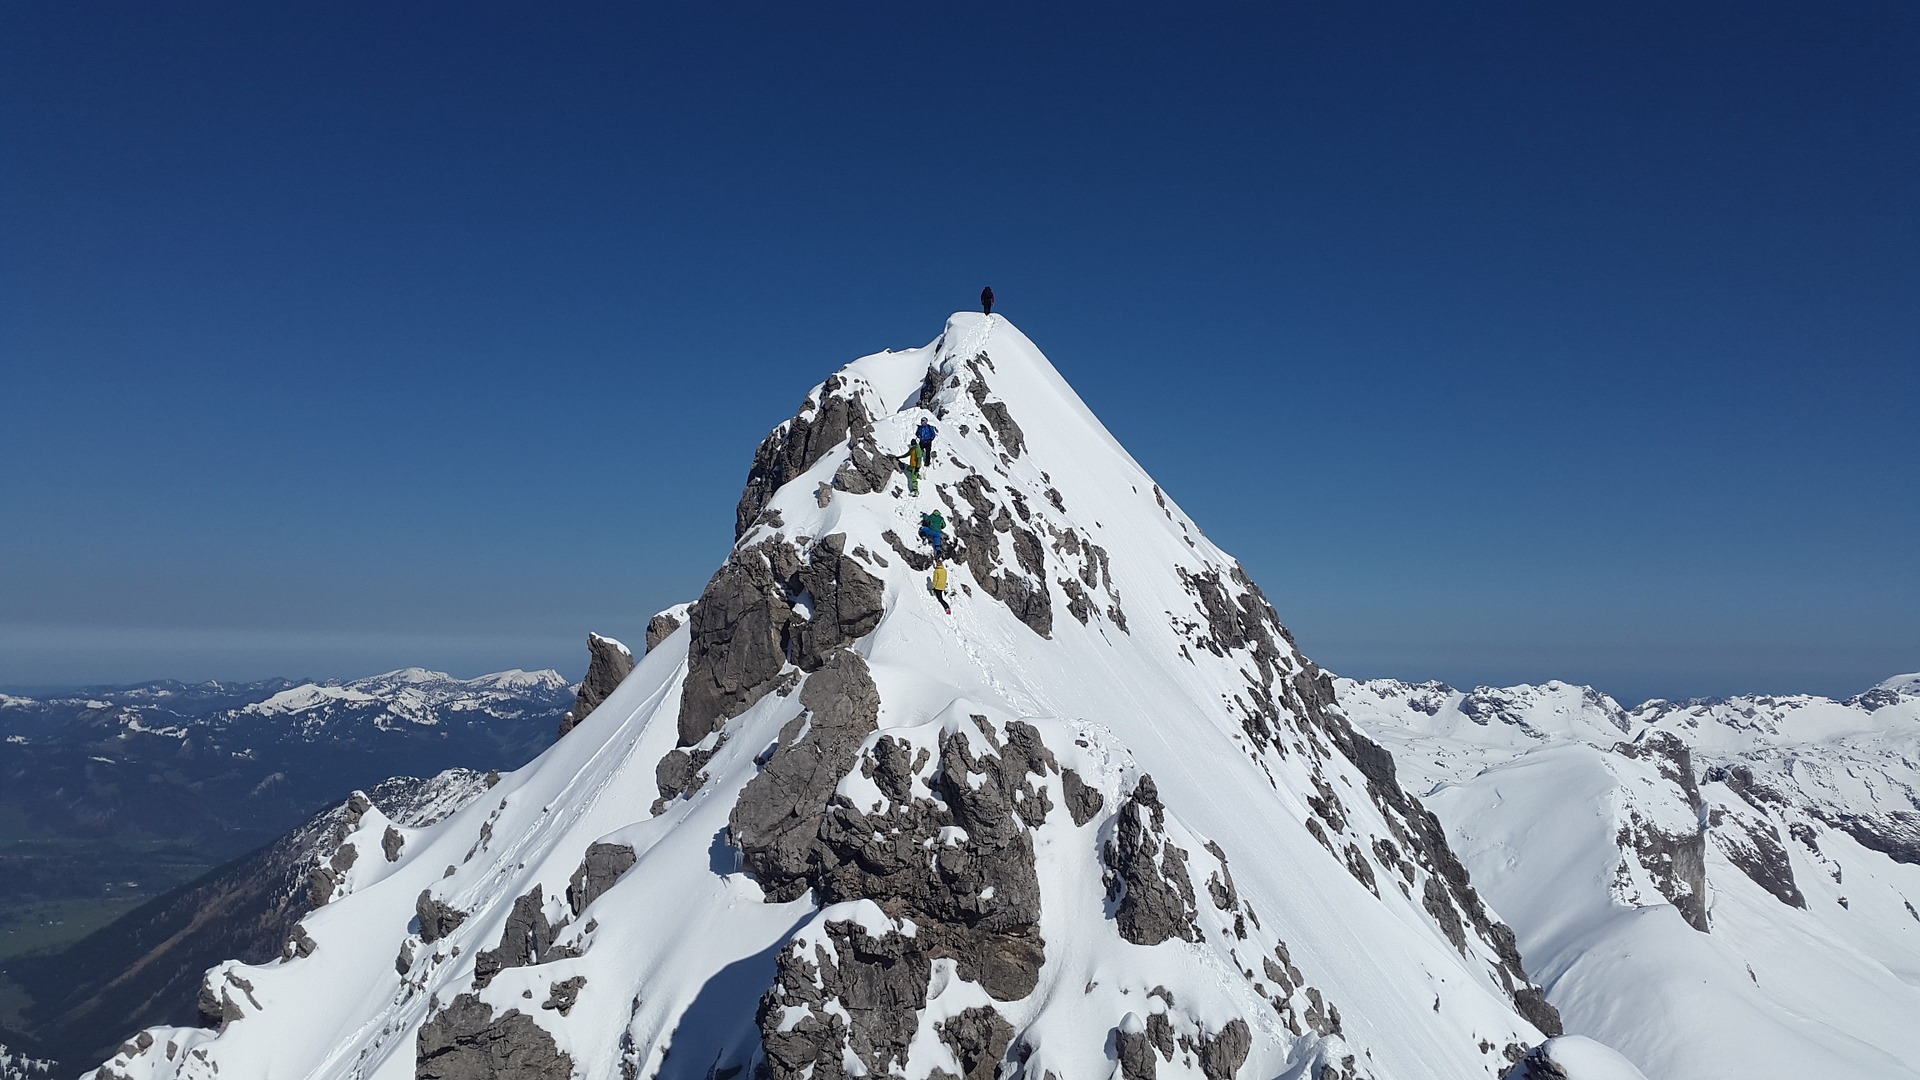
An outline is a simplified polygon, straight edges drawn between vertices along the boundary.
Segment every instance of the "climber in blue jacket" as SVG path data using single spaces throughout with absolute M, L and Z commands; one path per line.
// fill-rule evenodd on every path
M 923 416 L 915 432 L 915 436 L 920 446 L 922 463 L 932 463 L 932 445 L 938 430 L 933 426 L 928 418 Z

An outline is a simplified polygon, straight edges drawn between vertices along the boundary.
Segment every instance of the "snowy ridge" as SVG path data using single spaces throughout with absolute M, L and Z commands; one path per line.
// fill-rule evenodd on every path
M 552 693 L 568 690 L 570 683 L 556 671 L 526 672 L 518 669 L 462 680 L 416 667 L 346 682 L 302 683 L 239 710 L 246 717 L 295 720 L 303 733 L 315 733 L 347 719 L 385 729 L 401 723 L 428 727 L 441 723 L 445 714 L 485 712 L 512 719 L 524 714 L 523 698 L 530 693 Z
M 1339 696 L 1355 722 L 1392 748 L 1404 772 L 1417 777 L 1478 884 L 1517 931 L 1522 952 L 1573 1030 L 1603 1039 L 1652 1076 L 1723 1075 L 1788 1078 L 1809 1075 L 1920 1077 L 1920 1038 L 1910 1021 L 1920 1008 L 1920 682 L 1902 675 L 1845 701 L 1812 696 L 1750 696 L 1680 703 L 1653 701 L 1629 710 L 1588 688 L 1558 683 L 1460 692 L 1438 684 L 1336 680 Z
M 202 1002 L 213 1028 L 165 1029 L 102 1066 L 96 1077 L 539 1077 L 1058 1077 L 1496 1077 L 1559 1025 L 1521 969 L 1511 932 L 1484 907 L 1433 817 L 1400 787 L 1389 754 L 1355 731 L 1258 590 L 1123 451 L 1033 345 L 1003 319 L 957 314 L 931 346 L 860 358 L 824 383 L 759 447 L 737 517 L 738 543 L 697 602 L 598 706 L 546 753 L 437 825 L 405 826 L 368 804 L 339 839 L 326 905 L 304 918 L 283 961 L 213 969 Z M 938 506 L 949 522 L 953 615 L 930 597 L 919 515 Z M 943 429 L 917 500 L 909 496 L 895 461 L 921 414 Z

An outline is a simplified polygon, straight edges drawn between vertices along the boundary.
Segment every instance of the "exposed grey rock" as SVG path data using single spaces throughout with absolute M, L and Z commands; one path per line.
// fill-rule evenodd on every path
M 1690 926 L 1703 933 L 1709 931 L 1705 861 L 1705 836 L 1697 823 L 1702 809 L 1701 797 L 1692 769 L 1690 750 L 1682 740 L 1668 732 L 1654 730 L 1632 743 L 1621 742 L 1611 749 L 1624 757 L 1653 762 L 1663 777 L 1677 787 L 1685 797 L 1696 821 L 1694 829 L 1678 833 L 1658 828 L 1634 815 L 1616 838 L 1623 850 L 1631 853 L 1650 876 L 1657 889 L 1673 904 Z
M 1542 1043 L 1526 1051 L 1521 1061 L 1503 1075 L 1503 1080 L 1575 1080 L 1561 1063 L 1552 1058 L 1548 1043 Z
M 1306 1025 L 1317 1034 L 1324 1036 L 1341 1034 L 1342 1024 L 1338 1009 L 1327 1002 L 1317 988 L 1309 986 L 1304 991 L 1309 1003 L 1305 1016 Z
M 1216 842 L 1209 840 L 1205 845 L 1207 849 L 1220 863 L 1220 872 L 1209 876 L 1207 887 L 1209 895 L 1217 908 L 1224 911 L 1232 910 L 1240 905 L 1237 890 L 1233 883 L 1225 852 Z
M 550 923 L 545 914 L 542 887 L 537 883 L 531 891 L 516 898 L 497 947 L 478 953 L 475 959 L 474 988 L 484 989 L 501 970 L 514 967 L 530 966 L 579 955 L 573 948 L 554 944 L 554 934 L 558 928 Z
M 852 422 L 849 429 L 849 455 L 836 472 L 831 488 L 855 494 L 863 494 L 883 490 L 900 468 L 898 460 L 880 449 L 876 442 L 873 425 L 863 414 Z
M 1709 827 L 1715 843 L 1735 866 L 1785 905 L 1805 909 L 1806 901 L 1795 880 L 1789 856 L 1774 825 L 1763 816 L 1740 813 L 1723 807 L 1717 807 L 1709 813 Z
M 1127 1030 L 1128 1024 L 1124 1022 L 1114 1030 L 1113 1035 L 1120 1062 L 1123 1080 L 1155 1080 L 1158 1062 L 1154 1047 L 1146 1030 L 1134 1031 Z
M 1422 900 L 1430 913 L 1443 904 L 1456 912 L 1459 919 L 1493 950 L 1517 1011 L 1544 1033 L 1557 1036 L 1563 1030 L 1558 1012 L 1527 979 L 1511 928 L 1489 916 L 1463 865 L 1452 850 L 1437 818 L 1399 785 L 1391 754 L 1353 727 L 1335 703 L 1332 679 L 1310 661 L 1302 660 L 1302 668 L 1280 684 L 1310 727 L 1323 734 L 1366 778 L 1368 795 L 1386 818 L 1405 857 L 1440 878 L 1446 895 Z M 1245 583 L 1257 605 L 1242 604 L 1242 610 L 1264 613 L 1258 633 L 1272 632 L 1292 642 L 1256 586 Z M 1436 919 L 1444 933 L 1448 920 L 1436 914 Z M 1241 583 L 1245 578 L 1236 567 L 1233 580 Z
M 1467 948 L 1466 932 L 1456 909 L 1450 899 L 1450 895 L 1442 878 L 1436 874 L 1430 874 L 1423 887 L 1422 905 L 1456 948 L 1464 953 Z
M 841 532 L 820 538 L 809 551 L 807 564 L 798 573 L 799 584 L 812 599 L 811 618 L 792 623 L 795 662 L 804 670 L 817 670 L 832 651 L 874 631 L 884 613 L 884 584 L 845 552 L 846 538 Z
M 1014 1035 L 1013 1027 L 995 1010 L 988 1007 L 971 1007 L 940 1023 L 936 1028 L 941 1040 L 953 1053 L 962 1068 L 961 1080 L 994 1080 Z
M 681 746 L 691 746 L 775 688 L 788 660 L 807 672 L 819 668 L 833 651 L 873 631 L 883 613 L 884 585 L 845 551 L 845 534 L 833 534 L 814 542 L 803 557 L 789 542 L 777 537 L 738 551 L 712 579 L 692 613 L 688 673 L 684 685 L 679 722 Z M 810 601 L 811 618 L 801 618 L 794 610 L 794 601 L 803 597 Z
M 674 632 L 679 629 L 683 622 L 676 609 L 670 609 L 657 613 L 651 617 L 646 628 L 645 649 L 650 652 Z
M 1104 803 L 1104 797 L 1099 790 L 1086 784 L 1076 771 L 1064 768 L 1061 772 L 1063 791 L 1069 813 L 1076 826 L 1083 826 L 1100 812 Z
M 405 838 L 394 825 L 388 824 L 382 838 L 382 844 L 383 852 L 388 862 L 397 862 L 404 846 Z
M 937 758 L 883 737 L 863 756 L 859 747 L 875 727 L 880 702 L 862 658 L 843 649 L 807 680 L 800 697 L 807 712 L 787 726 L 762 772 L 747 784 L 729 822 L 743 862 L 772 902 L 792 900 L 812 889 L 822 905 L 867 898 L 892 917 L 912 919 L 916 935 L 866 950 L 924 972 L 935 958 L 954 959 L 960 977 L 978 983 L 996 1000 L 1014 1000 L 1032 992 L 1045 957 L 1039 931 L 1039 889 L 1030 832 L 1052 808 L 1044 786 L 1032 781 L 1058 768 L 1034 727 L 1015 720 L 1000 734 L 982 717 L 973 718 L 989 748 L 981 753 L 959 732 L 944 733 Z M 894 1041 L 891 1029 L 863 1030 L 866 1023 L 890 1024 L 883 1015 L 844 1026 L 816 1009 L 814 1017 L 767 1044 L 778 1070 L 813 1063 L 832 1070 L 838 1046 L 851 1046 L 869 1062 Z M 782 960 L 783 982 L 763 1003 L 763 1012 L 809 994 L 798 987 L 840 976 L 798 973 L 824 965 L 796 952 Z M 873 779 L 890 803 L 869 814 L 832 794 L 840 778 L 856 769 Z M 950 825 L 965 831 L 958 843 L 935 843 Z M 924 974 L 914 993 L 924 994 Z
M 930 552 L 918 549 L 909 549 L 894 530 L 883 531 L 882 537 L 902 560 L 915 570 L 924 572 L 932 567 L 934 560 Z
M 358 852 L 357 847 L 343 844 L 336 849 L 327 863 L 315 866 L 311 873 L 309 900 L 310 906 L 317 908 L 329 902 L 338 884 L 357 859 Z M 355 814 L 352 819 L 357 821 L 359 815 Z
M 702 771 L 707 763 L 725 744 L 727 737 L 722 731 L 712 747 L 692 747 L 676 748 L 664 756 L 656 766 L 656 784 L 659 794 L 650 811 L 657 815 L 673 800 L 696 791 L 708 779 Z
M 943 485 L 940 489 L 941 498 L 953 509 L 949 523 L 954 540 L 950 557 L 965 562 L 975 581 L 989 596 L 1005 605 L 1020 621 L 1042 637 L 1052 635 L 1052 598 L 1046 582 L 1044 549 L 1035 533 L 1014 524 L 1010 515 L 989 496 L 996 488 L 976 473 L 963 478 L 952 490 L 967 503 L 970 512 L 962 514 Z M 1019 572 L 1000 563 L 999 532 L 1012 533 Z
M 540 1008 L 558 1011 L 563 1016 L 568 1015 L 577 1001 L 579 993 L 588 980 L 582 975 L 576 975 L 551 984 L 549 996 Z
M 590 632 L 588 644 L 590 657 L 589 666 L 576 695 L 575 705 L 561 720 L 558 733 L 562 738 L 581 722 L 613 692 L 635 666 L 635 659 L 629 650 L 618 641 Z M 651 641 L 652 627 L 650 623 L 649 636 Z
M 974 373 L 966 388 L 997 441 L 1011 457 L 1018 458 L 1024 451 L 1024 434 L 1004 403 L 990 397 L 990 391 L 979 370 L 979 364 L 988 360 L 983 352 L 971 363 Z
M 416 1041 L 416 1080 L 571 1080 L 574 1071 L 571 1057 L 560 1050 L 552 1037 L 529 1016 L 513 1008 L 497 1018 L 490 1006 L 471 993 L 462 993 L 420 1027 Z
M 302 924 L 297 923 L 292 927 L 282 953 L 283 959 L 303 958 L 310 955 L 317 950 L 317 944 Z
M 693 745 L 768 692 L 786 662 L 785 630 L 793 616 L 786 584 L 799 569 L 799 554 L 784 540 L 774 539 L 739 550 L 714 574 L 691 613 L 688 663 L 679 716 L 679 745 Z
M 1134 944 L 1154 945 L 1175 937 L 1191 942 L 1199 939 L 1195 893 L 1187 871 L 1187 853 L 1164 838 L 1164 811 L 1151 776 L 1142 774 L 1132 794 L 1117 811 L 1114 833 L 1103 849 L 1103 857 L 1107 867 L 1107 895 L 1121 936 Z
M 851 385 L 838 373 L 826 381 L 817 400 L 809 398 L 795 418 L 775 428 L 758 447 L 736 514 L 736 540 L 745 535 L 778 488 L 807 470 L 847 437 L 856 423 L 872 426 L 864 406 L 852 395 Z
M 416 914 L 419 925 L 419 933 L 424 942 L 431 943 L 445 936 L 465 921 L 467 914 L 432 896 L 430 890 L 422 890 L 416 901 Z
M 784 948 L 777 962 L 775 985 L 763 998 L 757 1013 L 769 1080 L 844 1078 L 843 1056 L 850 1049 L 872 1075 L 888 1076 L 905 1063 L 907 1049 L 918 1027 L 919 1011 L 924 1007 L 931 969 L 929 959 L 914 939 L 894 932 L 875 938 L 854 922 L 831 922 L 824 927 L 834 949 L 833 955 L 800 939 Z M 806 1008 L 806 1017 L 782 1031 L 782 1012 L 789 1008 Z M 826 1012 L 823 1005 L 833 1000 L 849 1019 Z
M 781 734 L 779 746 L 763 770 L 747 783 L 729 816 L 731 835 L 742 851 L 742 867 L 759 881 L 771 900 L 782 902 L 797 898 L 812 886 L 808 876 L 816 870 L 819 830 L 829 796 L 841 778 L 851 771 L 861 741 L 876 728 L 879 706 L 878 692 L 863 658 L 849 650 L 841 650 L 807 680 L 800 694 L 807 715 L 790 723 Z
M 1895 861 L 1920 866 L 1920 813 L 1909 811 L 1893 811 L 1872 815 L 1861 815 L 1830 812 L 1814 806 L 1813 811 L 1828 824 L 1842 829 L 1864 847 L 1886 854 Z
M 1250 1029 L 1244 1020 L 1235 1018 L 1222 1027 L 1220 1031 L 1199 1040 L 1196 1048 L 1203 1074 L 1211 1080 L 1232 1080 L 1248 1056 L 1252 1045 Z
M 262 1007 L 252 994 L 253 986 L 249 981 L 233 972 L 216 969 L 204 973 L 195 1003 L 203 1025 L 225 1031 L 228 1025 L 247 1015 L 236 999 L 235 991 L 257 1011 Z
M 1088 623 L 1094 607 L 1085 590 L 1076 578 L 1063 578 L 1056 582 L 1068 596 L 1068 612 L 1078 621 L 1084 625 Z

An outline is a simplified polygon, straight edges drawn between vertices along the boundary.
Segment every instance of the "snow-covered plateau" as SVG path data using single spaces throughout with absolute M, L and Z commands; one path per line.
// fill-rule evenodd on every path
M 1523 970 L 1513 934 L 1481 900 L 1437 820 L 1398 783 L 1390 755 L 1347 721 L 1329 678 L 1302 655 L 1257 587 L 1131 459 L 1030 342 L 1002 318 L 960 314 L 930 346 L 859 358 L 824 382 L 758 447 L 737 516 L 737 543 L 685 617 L 656 624 L 638 666 L 547 751 L 438 824 L 407 827 L 369 803 L 338 840 L 323 904 L 303 918 L 281 960 L 210 970 L 201 999 L 210 1027 L 149 1029 L 92 1074 L 107 1078 L 831 1077 L 1465 1078 L 1503 1075 L 1559 1029 L 1559 1019 Z M 924 512 L 945 515 L 952 615 L 930 593 L 930 549 L 915 536 Z M 942 434 L 915 498 L 897 461 L 921 416 L 934 416 Z M 1605 1048 L 1573 1039 L 1572 1059 L 1602 1061 Z M 1538 1069 L 1568 1073 L 1562 1057 L 1538 1051 Z

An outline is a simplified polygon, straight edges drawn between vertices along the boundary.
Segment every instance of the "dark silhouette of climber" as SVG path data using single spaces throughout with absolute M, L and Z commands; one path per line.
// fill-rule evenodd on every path
M 990 315 L 994 300 L 993 290 L 989 286 L 982 289 L 981 298 L 980 297 L 984 313 Z

